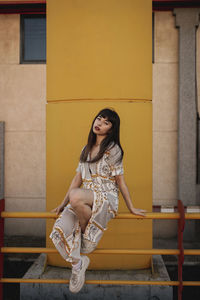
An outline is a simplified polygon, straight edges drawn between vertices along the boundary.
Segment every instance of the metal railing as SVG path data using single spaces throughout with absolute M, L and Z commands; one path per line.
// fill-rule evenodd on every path
M 147 213 L 145 217 L 131 214 L 120 214 L 115 217 L 115 219 L 173 219 L 178 219 L 178 249 L 97 249 L 93 251 L 93 254 L 116 254 L 139 255 L 178 255 L 178 281 L 136 281 L 114 280 L 86 280 L 85 284 L 96 284 L 129 285 L 153 285 L 178 286 L 178 300 L 182 300 L 182 294 L 183 286 L 200 286 L 200 281 L 182 281 L 182 268 L 184 260 L 184 255 L 200 255 L 200 249 L 190 249 L 184 250 L 183 245 L 183 234 L 185 223 L 185 219 L 191 220 L 200 219 L 200 213 L 185 213 L 184 207 L 181 201 L 178 200 L 178 213 Z M 65 283 L 63 284 L 69 283 L 69 280 L 55 279 L 35 279 L 13 278 L 3 278 L 3 253 L 57 253 L 56 248 L 16 247 L 4 247 L 3 243 L 4 229 L 4 218 L 53 218 L 57 218 L 56 213 L 44 212 L 5 212 L 4 209 L 5 202 L 3 198 L 0 202 L 0 245 L 1 249 L 0 256 L 0 300 L 3 300 L 3 283 Z

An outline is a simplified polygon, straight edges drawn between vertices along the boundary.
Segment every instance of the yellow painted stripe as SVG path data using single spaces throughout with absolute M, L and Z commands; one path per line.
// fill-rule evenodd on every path
M 152 102 L 152 99 L 142 99 L 124 98 L 96 98 L 92 99 L 88 98 L 75 98 L 71 99 L 60 99 L 52 100 L 48 99 L 47 102 L 48 103 L 52 103 L 56 104 L 60 102 L 75 102 L 73 101 L 80 102 L 84 101 L 89 102 L 93 102 L 91 103 L 102 101 L 113 101 L 126 102 L 130 103 L 132 102 L 137 103 L 141 103 Z

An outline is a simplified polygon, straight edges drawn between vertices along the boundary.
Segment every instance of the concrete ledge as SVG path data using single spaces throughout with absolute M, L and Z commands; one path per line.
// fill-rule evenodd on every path
M 68 285 L 62 284 L 50 284 L 22 283 L 20 286 L 20 300 L 58 300 L 56 299 L 63 300 L 70 299 L 104 300 L 108 299 L 117 300 L 124 299 L 129 300 L 133 299 L 138 300 L 152 299 L 173 300 L 173 288 L 170 286 L 149 286 L 129 285 L 125 286 L 121 285 L 89 285 L 85 284 L 81 291 L 76 295 L 69 292 Z M 150 269 L 138 270 L 130 270 L 126 271 L 122 270 L 100 271 L 96 271 L 86 270 L 86 280 L 131 280 L 170 280 L 165 266 L 161 256 L 157 256 L 153 256 L 153 268 L 154 270 L 153 275 Z M 45 262 L 46 258 L 46 254 L 41 254 L 29 269 L 23 278 L 41 278 L 45 279 L 50 278 L 59 279 L 69 279 L 72 271 L 68 268 L 48 266 L 44 269 Z

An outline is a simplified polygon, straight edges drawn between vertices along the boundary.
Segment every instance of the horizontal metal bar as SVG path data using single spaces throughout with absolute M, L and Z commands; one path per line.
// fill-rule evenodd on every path
M 1 217 L 4 218 L 55 218 L 55 220 L 58 216 L 57 217 L 56 213 L 46 212 L 7 212 L 5 211 L 1 213 Z
M 150 219 L 179 219 L 180 217 L 179 213 L 153 213 L 149 212 L 151 213 L 146 213 L 146 216 L 144 217 L 137 215 L 126 213 L 121 213 L 116 216 L 115 219 L 143 219 L 141 220 Z M 2 218 L 55 218 L 55 219 L 59 216 L 55 213 L 49 212 L 8 212 L 4 211 L 0 214 Z M 186 219 L 200 219 L 200 213 L 186 213 L 185 216 Z
M 86 279 L 85 284 L 108 284 L 117 285 L 168 285 L 173 285 L 178 286 L 180 282 L 176 281 L 135 281 L 115 280 L 87 280 Z M 69 282 L 69 280 L 63 279 L 34 279 L 16 278 L 2 278 L 1 277 L 0 282 L 5 283 L 55 283 L 68 284 Z
M 127 213 L 127 214 L 120 213 L 120 214 L 116 216 L 116 219 L 151 219 L 180 219 L 180 214 L 178 213 L 157 213 L 151 212 L 153 213 L 146 213 L 146 215 L 145 217 L 141 217 L 136 215 L 130 214 Z M 200 213 L 185 213 L 185 219 L 200 219 Z
M 97 249 L 92 252 L 92 254 L 119 254 L 138 255 L 179 255 L 180 251 L 177 249 Z M 2 247 L 1 249 L 1 253 L 57 253 L 57 249 L 53 248 L 47 248 L 27 247 Z M 200 250 L 198 249 L 185 249 L 184 251 L 184 255 L 200 255 Z
M 85 284 L 91 284 L 118 285 L 153 285 L 172 286 L 176 286 L 180 285 L 178 281 L 135 281 L 115 280 L 87 280 L 86 279 Z M 62 279 L 38 279 L 12 278 L 1 278 L 0 281 L 2 283 L 47 283 L 64 284 L 68 284 L 70 280 Z M 200 286 L 200 281 L 183 281 L 183 286 Z
M 185 219 L 200 219 L 200 213 L 185 213 Z
M 179 213 L 153 213 L 149 212 L 151 213 L 146 213 L 146 216 L 144 217 L 128 213 L 121 213 L 116 216 L 115 219 L 143 219 L 141 220 L 150 219 L 179 219 L 180 217 Z M 200 213 L 199 216 L 200 218 Z

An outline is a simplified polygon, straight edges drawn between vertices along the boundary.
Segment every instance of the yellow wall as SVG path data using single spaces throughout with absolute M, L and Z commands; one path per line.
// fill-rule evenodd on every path
M 121 120 L 121 142 L 125 152 L 124 160 L 125 178 L 135 206 L 151 211 L 152 203 L 152 65 L 151 21 L 152 13 L 152 1 L 112 0 L 61 1 L 47 0 L 47 138 L 47 210 L 51 210 L 61 202 L 75 173 L 81 149 L 86 143 L 90 126 L 95 114 L 104 107 L 112 107 L 119 113 Z M 148 220 L 113 220 L 108 224 L 108 228 L 97 248 L 152 248 L 152 222 Z M 134 256 L 98 255 L 90 254 L 91 261 L 90 268 L 97 269 L 142 268 L 149 267 L 151 256 Z M 57 254 L 48 256 L 48 264 L 59 265 L 66 265 L 65 261 Z M 47 246 L 54 247 L 48 237 L 53 225 L 53 220 L 47 222 Z M 120 201 L 119 212 L 128 212 L 123 200 L 120 194 Z

